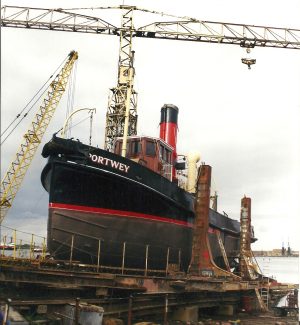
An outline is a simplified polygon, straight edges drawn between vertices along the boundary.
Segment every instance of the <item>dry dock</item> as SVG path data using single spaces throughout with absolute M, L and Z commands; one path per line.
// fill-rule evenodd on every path
M 121 321 L 112 321 L 103 325 L 120 325 L 124 323 L 130 324 L 142 321 L 167 324 L 196 323 L 204 319 L 211 324 L 219 324 L 238 317 L 245 320 L 244 324 L 254 324 L 253 319 L 259 320 L 258 312 L 268 313 L 279 299 L 285 295 L 290 294 L 289 305 L 284 309 L 275 310 L 295 321 L 298 312 L 297 285 L 281 285 L 262 275 L 257 269 L 250 246 L 251 240 L 251 199 L 244 197 L 241 203 L 241 219 L 240 250 L 237 257 L 239 264 L 235 272 L 231 271 L 222 241 L 218 241 L 227 269 L 223 269 L 216 265 L 212 256 L 208 236 L 208 219 L 210 199 L 210 188 L 211 166 L 202 165 L 199 173 L 195 203 L 195 221 L 193 233 L 192 259 L 188 270 L 182 271 L 179 258 L 177 264 L 170 264 L 167 252 L 165 268 L 157 270 L 149 269 L 146 254 L 144 269 L 135 269 L 126 267 L 126 252 L 124 248 L 120 267 L 102 265 L 100 249 L 96 265 L 83 264 L 73 259 L 73 245 L 70 246 L 70 260 L 59 260 L 47 259 L 44 253 L 37 259 L 31 251 L 28 259 L 17 257 L 15 246 L 13 256 L 8 257 L 3 254 L 0 258 L 0 300 L 5 307 L 4 316 L 10 309 L 47 321 L 52 318 L 52 324 L 61 324 L 61 319 L 68 319 L 73 324 L 85 323 L 81 318 L 88 313 L 104 317 L 104 324 L 109 319 L 121 319 Z M 282 317 L 263 314 L 276 323 L 276 319 L 280 320 Z M 255 317 L 247 323 L 244 315 L 251 315 Z M 266 317 L 262 322 L 268 325 Z M 101 323 L 99 318 L 95 324 Z M 239 324 L 233 320 L 231 324 Z M 217 319 L 224 316 L 223 320 Z M 7 298 L 12 299 L 8 303 Z
M 141 319 L 156 322 L 167 320 L 195 322 L 204 317 L 209 320 L 209 315 L 218 315 L 226 319 L 231 318 L 242 312 L 241 316 L 256 313 L 262 309 L 257 292 L 265 287 L 260 281 L 244 281 L 228 277 L 217 277 L 211 278 L 188 275 L 176 272 L 165 274 L 149 270 L 149 275 L 142 274 L 143 270 L 133 270 L 124 269 L 114 270 L 102 267 L 96 271 L 97 266 L 79 264 L 74 262 L 64 261 L 19 259 L 11 257 L 1 257 L 0 262 L 1 271 L 0 276 L 0 298 L 3 305 L 7 298 L 11 299 L 10 306 L 26 314 L 29 310 L 33 314 L 46 317 L 64 315 L 66 306 L 75 302 L 76 297 L 80 297 L 80 303 L 101 306 L 104 310 L 104 318 L 121 318 L 125 322 L 130 323 Z M 269 288 L 269 301 L 275 300 L 289 292 L 296 287 L 285 285 L 286 286 L 274 285 Z

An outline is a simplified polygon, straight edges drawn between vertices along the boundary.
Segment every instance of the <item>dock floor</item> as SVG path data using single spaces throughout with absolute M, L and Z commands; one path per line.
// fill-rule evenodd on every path
M 156 314 L 158 318 L 164 315 L 166 308 L 170 314 L 179 309 L 196 308 L 200 310 L 221 308 L 228 305 L 234 310 L 241 310 L 241 302 L 245 296 L 252 311 L 259 309 L 259 305 L 256 300 L 255 290 L 263 285 L 258 281 L 244 281 L 228 277 L 205 277 L 193 276 L 181 273 L 151 275 L 147 274 L 126 274 L 126 270 L 113 273 L 103 269 L 96 271 L 87 265 L 62 263 L 61 261 L 55 261 L 21 260 L 9 258 L 0 258 L 0 304 L 4 304 L 7 298 L 12 298 L 11 306 L 24 310 L 32 310 L 44 309 L 51 313 L 56 310 L 61 310 L 65 305 L 73 303 L 78 296 L 81 302 L 100 306 L 104 308 L 104 316 L 109 317 L 127 319 L 130 310 L 135 321 L 140 319 L 147 320 L 151 315 Z M 236 320 L 241 319 L 237 324 L 253 325 L 257 324 L 270 325 L 294 325 L 298 323 L 295 317 L 275 317 L 273 313 L 250 316 L 243 315 L 233 316 L 226 316 L 226 319 L 210 320 L 206 319 L 204 324 L 215 325 L 235 324 L 234 322 L 229 323 L 228 317 Z M 287 285 L 274 287 L 276 294 L 283 294 L 297 287 Z M 202 322 L 200 312 L 198 325 Z

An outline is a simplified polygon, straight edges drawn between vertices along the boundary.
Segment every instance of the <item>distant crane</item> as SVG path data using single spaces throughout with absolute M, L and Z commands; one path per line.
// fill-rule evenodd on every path
M 269 47 L 291 49 L 300 49 L 300 30 L 296 29 L 269 27 L 197 20 L 193 18 L 183 17 L 179 20 L 171 21 L 156 22 L 136 28 L 133 23 L 133 11 L 140 11 L 158 14 L 158 12 L 138 8 L 134 6 L 121 5 L 117 7 L 104 7 L 92 9 L 121 9 L 123 13 L 121 27 L 113 25 L 98 17 L 80 14 L 70 10 L 33 8 L 7 6 L 1 7 L 1 26 L 31 29 L 113 35 L 120 36 L 120 44 L 118 70 L 118 82 L 116 87 L 112 88 L 106 116 L 106 125 L 104 147 L 111 152 L 116 137 L 123 137 L 122 155 L 126 154 L 127 135 L 135 135 L 137 131 L 137 95 L 134 89 L 134 52 L 132 48 L 132 39 L 135 37 L 202 42 L 237 45 L 249 49 L 256 47 Z M 244 59 L 244 63 L 249 67 L 256 62 Z
M 0 202 L 0 226 L 8 212 L 25 176 L 26 172 L 32 161 L 38 147 L 54 113 L 64 92 L 75 61 L 78 59 L 78 52 L 72 51 L 69 55 L 67 60 L 59 73 L 51 83 L 47 92 L 47 95 L 35 116 L 28 131 L 24 134 L 24 138 L 14 160 L 11 163 L 1 183 Z

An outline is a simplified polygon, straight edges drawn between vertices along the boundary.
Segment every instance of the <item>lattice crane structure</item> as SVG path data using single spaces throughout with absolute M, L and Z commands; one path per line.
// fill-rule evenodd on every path
M 77 10 L 49 9 L 7 6 L 1 7 L 1 26 L 55 31 L 61 31 L 110 35 L 116 35 L 120 37 L 120 46 L 118 72 L 118 82 L 116 87 L 112 89 L 106 117 L 105 148 L 111 151 L 116 137 L 123 136 L 122 154 L 125 155 L 126 149 L 126 139 L 128 135 L 135 135 L 137 131 L 137 95 L 134 89 L 134 69 L 133 65 L 134 53 L 132 49 L 132 38 L 144 38 L 176 40 L 236 45 L 250 49 L 256 47 L 268 47 L 290 49 L 300 49 L 300 29 L 295 29 L 259 26 L 219 22 L 205 21 L 184 17 L 171 21 L 155 22 L 139 27 L 134 27 L 133 20 L 133 12 L 138 11 L 158 13 L 132 6 L 123 5 L 118 7 L 94 8 L 92 9 L 122 9 L 122 20 L 120 28 L 98 17 L 87 15 L 79 14 Z
M 134 52 L 132 49 L 133 23 L 133 15 L 134 7 L 128 7 L 124 12 L 122 16 L 122 24 L 120 34 L 120 43 L 118 77 L 117 87 L 111 89 L 111 94 L 109 100 L 106 118 L 105 135 L 105 142 L 104 146 L 106 150 L 112 151 L 115 138 L 124 136 L 122 147 L 122 156 L 126 156 L 127 135 L 136 135 L 137 131 L 137 93 L 133 90 L 134 78 L 134 69 L 133 65 L 134 57 Z
M 50 122 L 62 96 L 65 91 L 68 80 L 75 62 L 78 58 L 78 52 L 72 51 L 69 55 L 67 60 L 62 68 L 50 85 L 47 91 L 47 94 L 37 112 L 28 130 L 23 137 L 24 138 L 16 154 L 1 182 L 0 203 L 0 225 L 8 212 L 25 176 L 27 170 L 34 157 L 35 153 Z

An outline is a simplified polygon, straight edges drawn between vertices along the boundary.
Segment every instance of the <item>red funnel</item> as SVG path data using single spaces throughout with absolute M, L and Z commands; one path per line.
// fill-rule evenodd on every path
M 172 156 L 172 161 L 173 165 L 172 172 L 172 177 L 173 181 L 177 179 L 176 176 L 176 170 L 174 166 L 176 162 L 177 158 L 177 152 L 176 148 L 177 140 L 177 132 L 178 128 L 177 124 L 178 116 L 178 109 L 179 108 L 174 105 L 170 104 L 165 104 L 161 109 L 160 133 L 160 138 L 174 148 Z

